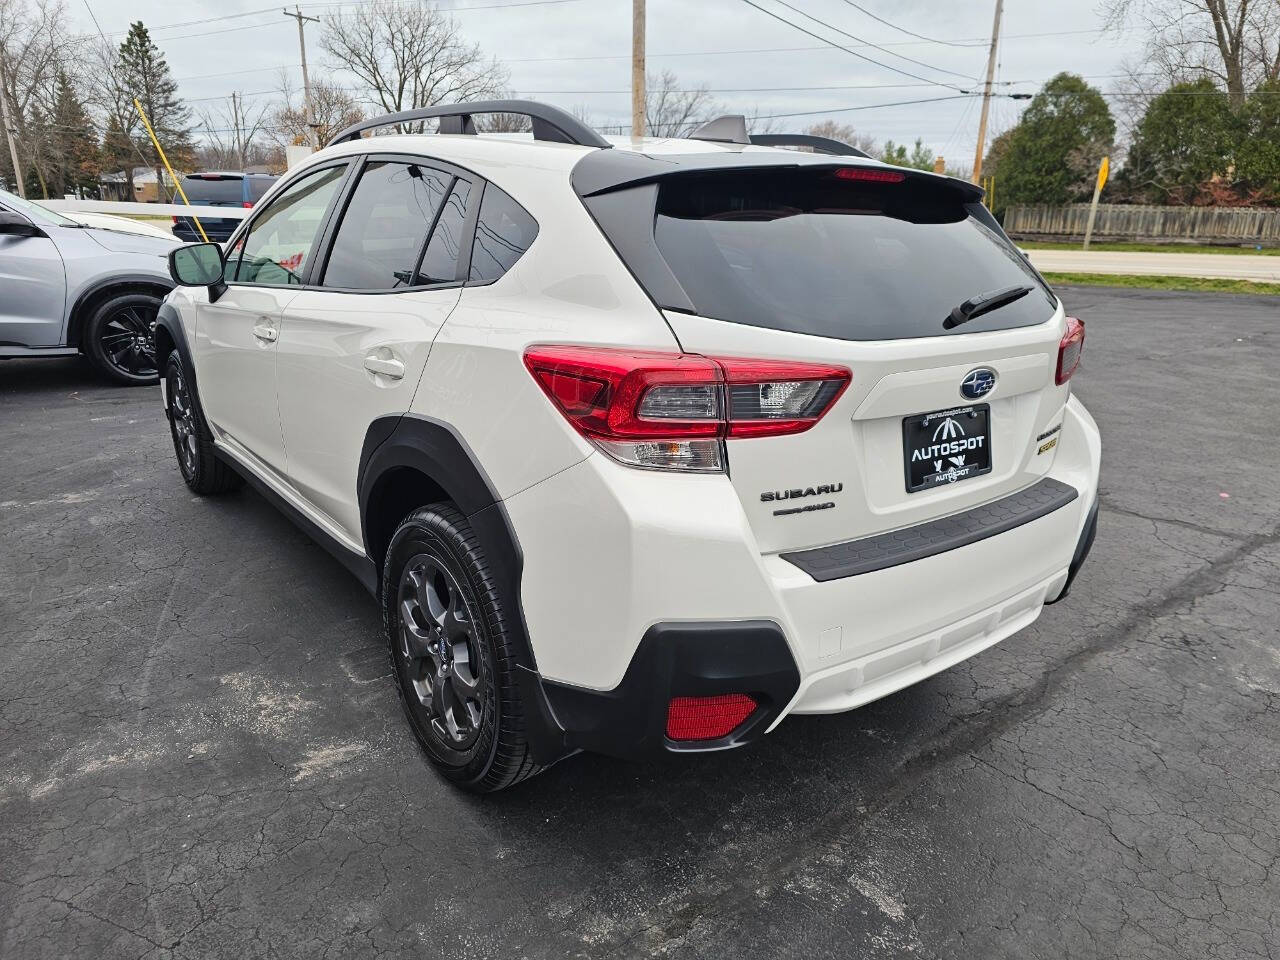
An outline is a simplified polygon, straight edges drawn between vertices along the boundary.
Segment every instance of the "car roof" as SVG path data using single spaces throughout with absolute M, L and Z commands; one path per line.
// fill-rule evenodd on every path
M 184 179 L 197 178 L 217 177 L 223 179 L 231 179 L 251 177 L 269 177 L 276 178 L 280 175 L 267 172 L 221 171 L 212 170 L 208 171 L 197 171 L 185 174 Z
M 560 171 L 567 175 L 586 155 L 618 152 L 658 159 L 666 157 L 673 161 L 699 154 L 705 157 L 710 167 L 718 156 L 730 160 L 737 156 L 750 155 L 753 163 L 768 164 L 771 157 L 781 162 L 828 164 L 833 162 L 831 155 L 802 152 L 783 148 L 681 138 L 643 137 L 605 137 L 612 149 L 532 139 L 532 134 L 382 134 L 339 143 L 325 148 L 307 159 L 307 166 L 321 158 L 374 153 L 402 153 L 435 158 L 469 168 L 489 179 L 501 180 L 500 171 L 514 165 Z M 883 166 L 880 161 L 868 158 L 841 157 L 838 163 Z

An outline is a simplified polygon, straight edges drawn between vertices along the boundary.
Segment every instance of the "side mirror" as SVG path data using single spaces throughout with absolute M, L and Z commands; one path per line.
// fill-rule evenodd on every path
M 216 300 L 225 290 L 223 253 L 220 246 L 212 242 L 180 246 L 169 253 L 169 272 L 175 283 L 182 286 L 209 287 L 210 300 Z
M 0 209 L 0 235 L 24 237 L 42 237 L 47 235 L 25 216 L 19 213 L 4 209 Z

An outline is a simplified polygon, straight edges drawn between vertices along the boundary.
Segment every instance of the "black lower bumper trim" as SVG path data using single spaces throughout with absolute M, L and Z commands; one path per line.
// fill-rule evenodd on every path
M 791 700 L 799 686 L 800 675 L 779 625 L 769 621 L 658 623 L 645 633 L 620 684 L 611 691 L 598 691 L 542 680 L 543 694 L 564 734 L 565 749 L 582 749 L 631 759 L 668 751 L 683 752 L 715 750 L 742 745 L 761 736 Z M 667 704 L 674 696 L 708 696 L 731 693 L 748 693 L 760 704 L 746 722 L 727 737 L 709 741 L 675 742 L 666 737 Z
M 1082 531 L 1069 568 L 1067 579 L 1060 594 L 1046 604 L 1057 603 L 1067 597 L 1073 582 L 1080 569 L 1087 558 L 1094 542 L 1096 534 L 1099 503 L 1095 497 Z
M 859 575 L 915 561 L 965 546 L 1005 532 L 1054 512 L 1077 499 L 1078 493 L 1074 486 L 1046 477 L 1019 492 L 973 509 L 908 528 L 815 549 L 781 554 L 783 558 L 820 582 Z

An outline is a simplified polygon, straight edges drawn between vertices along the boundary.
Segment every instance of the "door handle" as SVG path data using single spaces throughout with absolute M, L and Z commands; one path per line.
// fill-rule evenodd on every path
M 278 337 L 278 331 L 276 327 L 272 326 L 266 318 L 260 318 L 258 322 L 253 326 L 252 331 L 253 335 L 260 340 L 266 342 L 275 342 Z
M 404 363 L 397 359 L 383 359 L 374 354 L 370 354 L 364 358 L 364 366 L 367 371 L 385 376 L 391 379 L 399 379 L 403 378 L 405 371 Z

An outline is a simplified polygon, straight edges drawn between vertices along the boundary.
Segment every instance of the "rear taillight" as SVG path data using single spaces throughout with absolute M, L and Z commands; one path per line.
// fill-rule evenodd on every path
M 615 459 L 634 467 L 701 472 L 723 472 L 725 464 L 724 438 L 775 436 L 802 432 L 817 423 L 851 381 L 850 371 L 841 367 L 785 361 L 758 360 L 580 346 L 551 345 L 530 347 L 524 357 L 528 369 L 562 414 L 582 434 Z
M 246 209 L 252 209 L 254 203 L 247 201 L 242 202 L 242 207 Z
M 669 701 L 666 731 L 667 738 L 677 741 L 699 741 L 720 739 L 730 734 L 744 723 L 755 711 L 757 703 L 751 696 L 744 694 L 727 694 L 714 696 L 690 697 L 676 697 Z
M 1085 337 L 1085 328 L 1082 321 L 1073 317 L 1066 317 L 1067 329 L 1059 344 L 1056 378 L 1057 385 L 1065 384 L 1074 373 L 1081 359 Z

